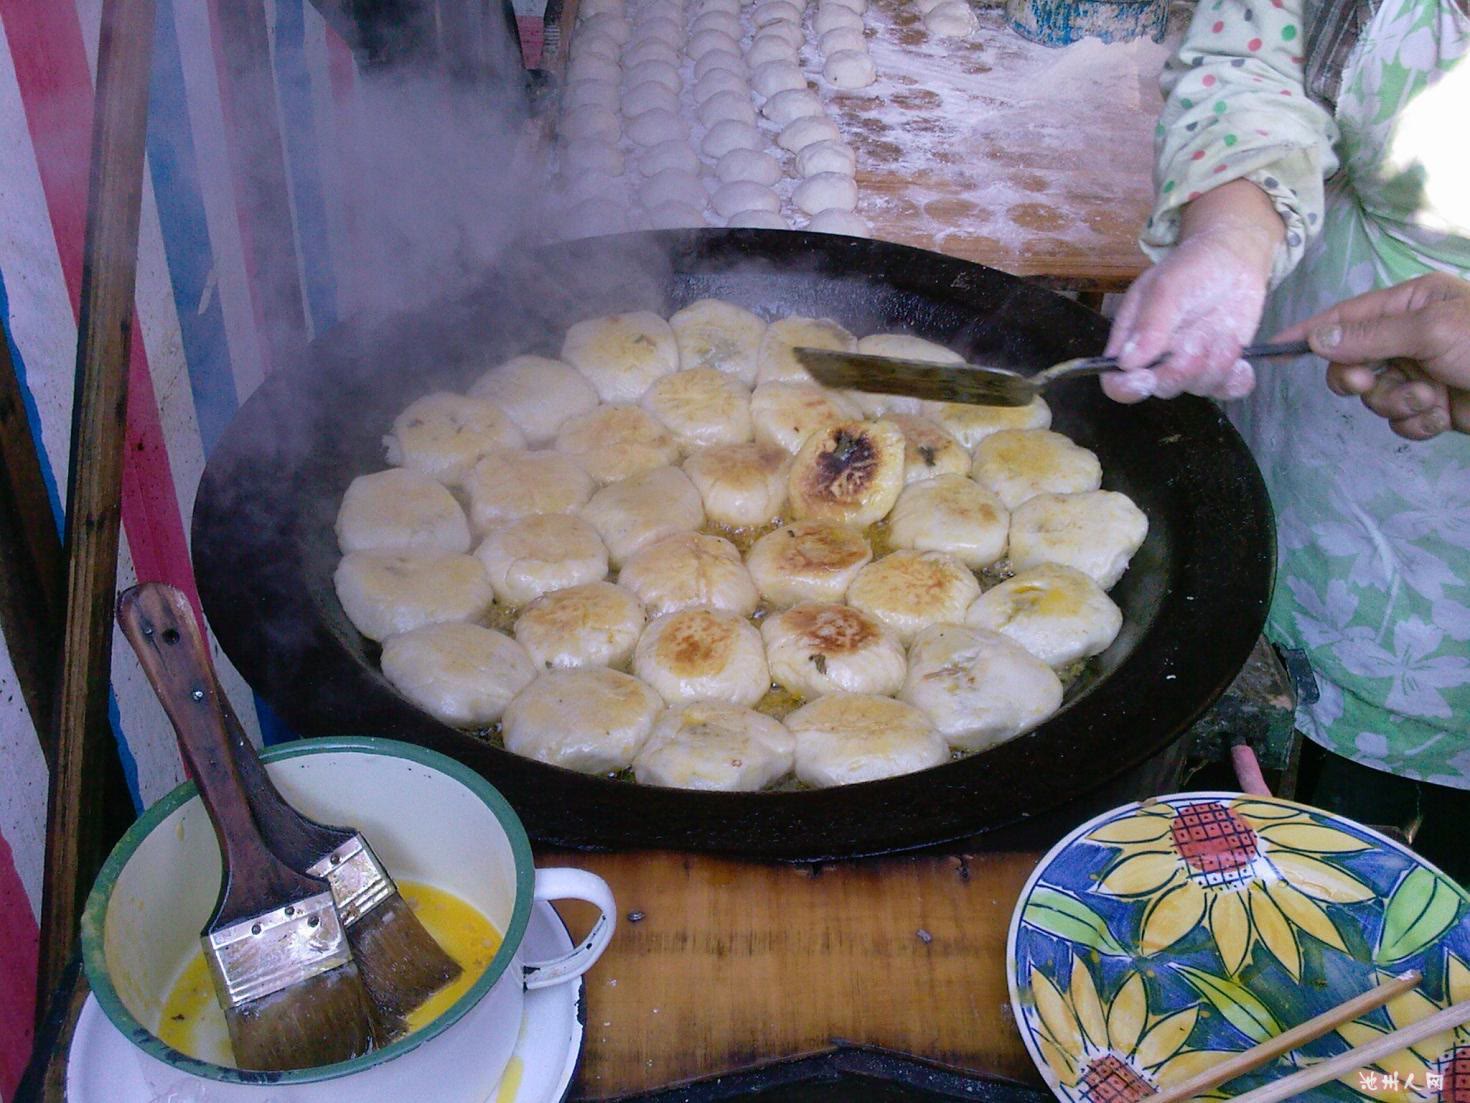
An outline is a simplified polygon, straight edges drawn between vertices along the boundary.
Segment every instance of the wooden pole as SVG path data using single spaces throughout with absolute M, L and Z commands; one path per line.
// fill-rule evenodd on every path
M 132 328 L 151 53 L 154 30 L 154 0 L 103 0 L 81 295 L 65 545 L 67 569 L 66 608 L 55 739 L 50 780 L 38 987 L 41 1007 L 60 979 L 72 950 L 85 897 L 111 843 L 104 829 L 106 778 L 117 765 L 117 749 L 107 713 L 119 532 L 129 356 Z

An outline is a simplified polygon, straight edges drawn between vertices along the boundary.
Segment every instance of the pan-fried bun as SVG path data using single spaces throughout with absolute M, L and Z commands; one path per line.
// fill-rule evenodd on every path
M 735 528 L 757 527 L 781 516 L 786 503 L 788 474 L 792 458 L 784 449 L 771 444 L 745 443 L 730 445 L 718 445 L 695 452 L 683 463 L 683 469 L 700 494 L 709 521 Z
M 603 405 L 590 412 L 567 419 L 558 432 L 555 448 L 575 460 L 592 479 L 600 484 L 617 482 L 678 461 L 679 449 L 672 435 L 652 414 L 636 406 Z
M 818 431 L 843 422 L 857 419 L 861 414 L 852 402 L 837 392 L 809 383 L 770 383 L 756 386 L 751 399 L 751 413 L 755 441 L 774 444 L 795 455 L 809 436 Z
M 807 603 L 767 617 L 760 626 L 771 674 L 776 682 L 797 695 L 812 697 L 835 692 L 894 694 L 901 688 L 908 667 L 902 645 L 875 620 L 861 611 L 845 605 Z
M 771 684 L 760 634 L 747 620 L 733 614 L 697 607 L 669 614 L 650 622 L 635 650 L 633 670 L 673 706 L 699 700 L 720 700 L 751 707 L 765 695 Z
M 476 531 L 484 532 L 533 514 L 575 513 L 587 503 L 595 489 L 593 481 L 572 458 L 558 452 L 509 449 L 491 453 L 480 460 L 463 484 L 470 498 L 470 516 Z
M 746 564 L 761 595 L 774 606 L 785 607 L 803 602 L 841 602 L 852 582 L 872 559 L 872 551 L 865 537 L 855 529 L 834 522 L 811 520 L 784 525 L 758 539 L 747 554 Z
M 546 671 L 519 693 L 506 709 L 501 728 L 507 750 L 546 763 L 590 774 L 606 774 L 627 768 L 646 741 L 662 703 L 653 690 L 633 676 L 602 667 Z
M 847 421 L 814 433 L 806 439 L 793 464 L 788 481 L 788 493 L 793 514 L 798 518 L 831 520 L 862 528 L 883 518 L 893 507 L 904 485 L 905 445 L 901 430 L 887 421 Z
M 925 628 L 934 624 L 962 624 L 966 609 L 980 594 L 980 587 L 973 573 L 952 556 L 940 551 L 897 550 L 863 568 L 848 590 L 848 603 L 874 617 L 906 644 Z
M 758 605 L 759 595 L 736 547 L 725 538 L 694 532 L 681 532 L 664 537 L 642 548 L 625 563 L 619 575 L 619 584 L 633 592 L 653 617 L 698 605 L 721 610 L 749 617 Z
M 685 370 L 709 367 L 732 376 L 749 386 L 754 383 L 757 369 L 757 355 L 766 330 L 766 323 L 753 313 L 733 304 L 714 299 L 701 299 L 675 313 L 669 321 L 677 342 L 681 367 Z
M 701 701 L 667 709 L 656 720 L 652 733 L 633 763 L 638 782 L 669 787 L 721 791 L 757 791 L 790 772 L 795 741 L 781 722 L 753 710 L 723 702 Z
M 357 551 L 436 552 L 456 554 L 468 551 L 470 544 L 469 526 L 464 513 L 452 494 L 441 484 L 426 475 L 404 468 L 391 469 L 357 477 L 349 485 L 338 513 L 335 528 L 340 550 L 345 553 Z
M 988 436 L 975 449 L 973 478 L 995 492 L 1008 509 L 1014 509 L 1037 493 L 1077 493 L 1096 490 L 1101 486 L 1101 467 L 1095 454 L 1077 445 L 1063 435 L 1049 430 L 1003 430 Z
M 1000 407 L 957 403 L 925 402 L 920 412 L 954 435 L 965 448 L 973 450 L 979 442 L 992 433 L 1007 429 L 1045 429 L 1051 425 L 1051 410 L 1039 395 L 1024 407 Z
M 1021 504 L 1011 517 L 1010 564 L 1019 572 L 1050 561 L 1075 568 L 1091 576 L 1104 590 L 1110 589 L 1124 573 L 1130 560 L 1146 538 L 1149 520 L 1127 496 L 1117 492 L 1100 490 L 1074 494 L 1038 494 Z
M 758 356 L 757 384 L 776 383 L 814 383 L 811 375 L 796 358 L 794 350 L 798 346 L 841 351 L 855 351 L 858 342 L 846 329 L 830 319 L 819 319 L 793 315 L 771 323 L 766 331 Z
M 416 705 L 443 722 L 462 728 L 482 728 L 498 721 L 512 698 L 536 677 L 537 668 L 524 648 L 506 635 L 484 627 L 463 623 L 442 623 L 422 627 L 386 639 L 382 652 L 382 673 L 395 688 Z
M 740 380 L 711 368 L 675 372 L 655 382 L 644 395 L 642 405 L 657 418 L 673 436 L 678 445 L 687 450 L 718 444 L 740 443 L 751 439 L 750 394 Z
M 801 781 L 816 787 L 830 787 L 902 775 L 945 763 L 951 757 L 948 746 L 921 710 L 889 697 L 864 694 L 836 693 L 819 698 L 790 714 L 785 721 L 795 740 L 795 774 Z
M 980 751 L 1031 730 L 1059 708 L 1064 690 L 1054 670 L 1013 641 L 998 633 L 956 625 L 937 625 L 922 631 L 911 647 L 909 673 L 900 697 L 925 712 L 951 746 L 962 751 Z
M 521 355 L 513 358 L 489 370 L 470 388 L 469 395 L 495 403 L 504 411 L 532 445 L 549 444 L 566 418 L 591 411 L 598 403 L 598 394 L 585 377 L 563 361 L 532 355 Z
M 483 563 L 499 601 L 510 606 L 522 605 L 547 592 L 601 580 L 607 575 L 608 563 L 607 551 L 595 529 L 584 520 L 568 514 L 546 514 L 525 517 L 492 531 L 475 552 L 477 558 Z
M 483 617 L 493 604 L 493 589 L 480 561 L 469 555 L 426 554 L 409 555 L 384 552 L 354 552 L 343 557 L 333 575 L 335 591 L 347 617 L 365 637 L 378 641 L 425 625 L 453 621 L 474 621 Z
M 657 379 L 679 369 L 679 354 L 673 331 L 664 319 L 648 310 L 583 320 L 568 328 L 562 348 L 562 358 L 584 375 L 606 403 L 636 403 Z
M 515 637 L 542 668 L 594 666 L 626 666 L 647 621 L 644 610 L 635 597 L 624 588 L 603 580 L 547 593 L 530 604 L 522 611 L 515 624 Z
M 699 495 L 686 475 L 676 467 L 661 467 L 601 488 L 583 509 L 582 516 L 595 527 L 607 547 L 612 565 L 619 568 L 637 551 L 656 540 L 676 532 L 696 530 L 703 523 L 704 515 Z
M 1005 554 L 1010 515 L 994 493 L 963 475 L 942 475 L 908 485 L 898 499 L 889 518 L 890 539 L 894 547 L 947 552 L 971 568 L 987 567 Z
M 966 475 L 971 469 L 971 457 L 955 437 L 929 418 L 918 415 L 895 412 L 884 415 L 886 419 L 903 431 L 905 442 L 905 482 L 910 483 L 946 474 Z
M 520 447 L 525 443 L 522 434 L 500 408 L 486 400 L 438 391 L 418 399 L 396 418 L 390 431 L 383 439 L 388 463 L 418 471 L 448 485 L 457 485 L 484 455 L 499 449 Z
M 1122 626 L 1122 612 L 1094 580 L 1080 571 L 1053 562 L 1030 568 L 991 588 L 972 604 L 966 615 L 966 624 L 1004 634 L 1056 669 L 1104 651 L 1116 637 Z

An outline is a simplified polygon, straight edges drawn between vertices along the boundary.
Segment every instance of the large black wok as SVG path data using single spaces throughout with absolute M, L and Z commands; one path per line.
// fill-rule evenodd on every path
M 1106 487 L 1128 493 L 1151 519 L 1148 539 L 1113 595 L 1126 613 L 1122 634 L 1071 689 L 1062 710 L 1035 732 L 986 753 L 909 776 L 824 791 L 710 794 L 645 787 L 542 766 L 439 723 L 401 698 L 378 673 L 375 649 L 345 620 L 330 582 L 338 558 L 332 524 L 342 493 L 354 475 L 384 467 L 380 438 L 396 412 L 432 388 L 462 389 L 493 363 L 522 351 L 555 355 L 566 326 L 582 317 L 642 307 L 667 314 L 702 296 L 731 299 L 769 317 L 788 312 L 833 317 L 858 334 L 890 329 L 914 332 L 982 359 L 1030 369 L 1101 349 L 1106 326 L 1098 316 L 1053 293 L 997 271 L 907 247 L 831 236 L 759 231 L 703 231 L 633 235 L 573 243 L 491 275 L 464 300 L 371 329 L 345 326 L 316 341 L 301 363 L 277 370 L 242 408 L 209 459 L 193 515 L 193 556 L 204 608 L 227 654 L 259 693 L 300 736 L 353 733 L 395 737 L 439 749 L 483 773 L 509 798 L 533 836 L 563 845 L 666 846 L 786 858 L 853 856 L 944 841 L 999 827 L 1085 794 L 1169 746 L 1230 683 L 1260 632 L 1271 585 L 1274 555 L 1270 511 L 1260 476 L 1240 439 L 1210 403 L 1189 399 L 1124 408 L 1106 401 L 1092 380 L 1066 384 L 1049 393 L 1057 428 L 1100 455 Z

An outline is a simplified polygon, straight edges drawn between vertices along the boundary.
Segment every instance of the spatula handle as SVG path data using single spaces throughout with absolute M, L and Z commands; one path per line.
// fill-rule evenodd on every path
M 125 592 L 118 602 L 118 620 L 175 729 L 179 744 L 213 824 L 224 859 L 223 885 L 210 928 L 237 922 L 292 901 L 327 891 L 325 883 L 296 872 L 275 856 L 265 844 L 255 824 L 210 660 L 188 600 L 178 589 L 158 583 L 146 583 Z

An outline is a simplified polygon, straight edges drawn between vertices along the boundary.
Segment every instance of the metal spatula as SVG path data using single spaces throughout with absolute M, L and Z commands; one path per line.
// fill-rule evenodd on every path
M 1007 368 L 973 364 L 949 364 L 803 347 L 794 349 L 797 358 L 819 383 L 829 387 L 908 396 L 937 401 L 1009 407 L 1026 406 L 1048 385 L 1064 379 L 1096 375 L 1119 368 L 1115 357 L 1102 356 L 1065 360 L 1028 376 Z M 1247 346 L 1240 356 L 1248 361 L 1305 354 L 1311 351 L 1306 341 Z M 1161 357 L 1148 367 L 1158 367 L 1167 357 Z

